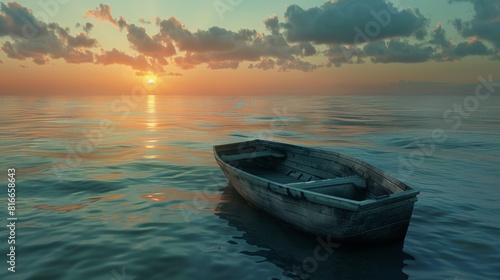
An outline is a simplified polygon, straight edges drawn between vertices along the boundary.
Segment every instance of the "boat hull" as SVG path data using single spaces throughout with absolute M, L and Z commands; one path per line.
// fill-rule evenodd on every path
M 333 197 L 290 187 L 286 185 L 261 178 L 243 170 L 233 163 L 229 163 L 223 160 L 216 153 L 216 160 L 232 186 L 236 189 L 239 194 L 251 204 L 279 219 L 289 223 L 299 229 L 316 235 L 327 236 L 332 240 L 342 243 L 368 244 L 400 241 L 405 238 L 418 192 L 412 191 L 403 192 L 379 199 L 372 199 L 361 201 L 352 201 L 348 199 Z M 281 152 L 287 153 L 286 149 L 280 149 Z

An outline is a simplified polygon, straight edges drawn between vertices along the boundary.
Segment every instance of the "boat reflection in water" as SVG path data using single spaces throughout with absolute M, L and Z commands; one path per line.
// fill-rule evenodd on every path
M 414 260 L 412 256 L 403 251 L 403 243 L 396 243 L 380 246 L 371 246 L 355 247 L 329 243 L 326 237 L 321 239 L 317 237 L 298 230 L 289 225 L 270 216 L 264 212 L 249 205 L 237 192 L 230 184 L 224 190 L 221 197 L 221 201 L 214 214 L 227 221 L 229 226 L 236 228 L 243 235 L 231 237 L 227 242 L 231 244 L 239 244 L 242 240 L 248 244 L 260 248 L 254 251 L 241 251 L 242 255 L 259 256 L 283 270 L 281 275 L 271 275 L 277 279 L 409 279 L 403 271 L 405 261 Z

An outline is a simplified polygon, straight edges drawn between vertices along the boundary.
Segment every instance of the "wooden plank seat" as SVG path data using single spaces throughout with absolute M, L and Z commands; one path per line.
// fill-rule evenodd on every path
M 281 153 L 269 150 L 263 150 L 265 151 L 260 151 L 248 153 L 244 153 L 231 155 L 224 155 L 220 158 L 225 161 L 234 161 L 248 159 L 259 158 L 264 157 L 285 158 L 286 156 L 287 155 Z
M 336 178 L 319 180 L 303 182 L 298 182 L 285 184 L 288 186 L 304 189 L 310 189 L 322 187 L 342 185 L 351 184 L 359 188 L 364 189 L 366 188 L 366 181 L 361 178 L 362 177 L 356 176 L 350 176 L 348 177 Z

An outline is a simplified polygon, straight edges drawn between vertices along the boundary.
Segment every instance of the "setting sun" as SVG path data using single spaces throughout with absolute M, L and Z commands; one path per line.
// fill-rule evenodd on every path
M 147 82 L 149 84 L 155 84 L 156 83 L 156 79 L 153 77 L 148 77 Z

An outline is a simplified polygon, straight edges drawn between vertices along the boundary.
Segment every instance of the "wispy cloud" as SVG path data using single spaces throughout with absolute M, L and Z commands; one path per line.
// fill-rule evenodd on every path
M 85 15 L 86 18 L 95 18 L 101 21 L 108 22 L 116 26 L 117 27 L 122 28 L 126 24 L 125 20 L 121 17 L 117 19 L 113 18 L 111 11 L 111 7 L 109 5 L 105 4 L 100 4 L 96 9 L 92 10 L 88 10 Z
M 140 22 L 142 24 L 151 24 L 152 22 L 143 18 L 144 17 L 140 17 L 138 20 L 138 22 Z

